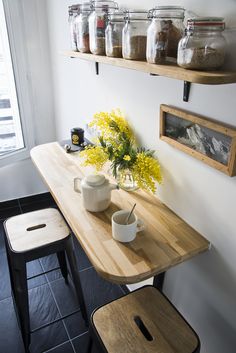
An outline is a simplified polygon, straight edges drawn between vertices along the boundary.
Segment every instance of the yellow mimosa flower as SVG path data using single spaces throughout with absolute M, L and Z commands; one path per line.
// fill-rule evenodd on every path
M 107 162 L 108 158 L 108 156 L 105 150 L 105 149 L 100 146 L 91 146 L 93 147 L 88 147 L 83 151 L 80 152 L 80 156 L 84 158 L 85 160 L 83 164 L 84 166 L 93 165 L 96 169 L 98 171 L 102 169 L 103 165 Z
M 128 161 L 132 160 L 130 159 L 132 158 L 128 155 L 125 155 L 123 158 L 123 160 Z
M 109 159 L 112 163 L 113 174 L 116 178 L 118 168 L 121 173 L 127 169 L 131 171 L 133 177 L 140 188 L 148 190 L 154 193 L 156 190 L 156 182 L 161 183 L 162 181 L 162 177 L 159 163 L 153 156 L 153 151 L 143 149 L 138 149 L 135 145 L 135 138 L 132 129 L 119 109 L 117 109 L 110 112 L 100 112 L 95 114 L 92 121 L 89 126 L 94 127 L 98 132 L 98 139 L 94 146 L 88 146 L 84 151 L 80 152 L 80 156 L 84 158 L 84 166 L 93 165 L 97 171 L 102 169 L 105 164 Z

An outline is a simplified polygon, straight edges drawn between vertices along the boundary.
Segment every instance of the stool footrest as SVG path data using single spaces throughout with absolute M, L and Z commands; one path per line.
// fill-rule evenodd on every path
M 54 320 L 49 323 L 42 325 L 30 331 L 30 333 L 34 333 L 42 329 L 43 328 L 47 327 L 57 322 L 65 319 L 81 311 L 82 310 L 78 309 L 74 311 L 69 314 L 62 316 Z
M 60 268 L 59 266 L 57 267 L 52 269 L 41 273 L 30 277 L 27 277 L 27 280 L 33 279 L 41 276 L 54 271 L 57 270 L 61 269 Z

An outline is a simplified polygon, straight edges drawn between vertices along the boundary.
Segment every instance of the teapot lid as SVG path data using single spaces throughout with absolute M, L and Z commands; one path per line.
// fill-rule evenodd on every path
M 85 182 L 90 186 L 99 186 L 103 184 L 104 184 L 104 183 L 106 179 L 104 175 L 100 174 L 92 174 L 85 177 Z

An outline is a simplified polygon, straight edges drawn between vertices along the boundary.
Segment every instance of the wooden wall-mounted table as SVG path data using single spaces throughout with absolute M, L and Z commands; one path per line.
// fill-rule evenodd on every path
M 104 278 L 117 284 L 129 284 L 141 281 L 157 275 L 178 264 L 202 252 L 206 251 L 209 247 L 209 242 L 163 204 L 155 197 L 141 190 L 134 192 L 127 192 L 123 190 L 112 191 L 112 203 L 106 211 L 98 213 L 92 213 L 84 209 L 80 194 L 74 191 L 74 185 L 73 181 L 75 177 L 82 177 L 89 171 L 81 166 L 81 160 L 78 153 L 67 154 L 58 143 L 54 142 L 33 148 L 31 152 L 32 159 L 48 187 L 57 204 L 97 272 Z M 135 212 L 145 223 L 145 230 L 139 233 L 134 241 L 124 244 L 113 240 L 111 233 L 111 217 L 114 212 L 120 209 L 130 209 L 135 202 L 137 204 Z

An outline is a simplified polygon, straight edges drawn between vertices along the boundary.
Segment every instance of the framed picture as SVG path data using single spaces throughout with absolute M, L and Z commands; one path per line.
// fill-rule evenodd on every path
M 233 128 L 221 123 L 216 122 L 204 117 L 187 112 L 183 110 L 165 105 L 160 105 L 160 139 L 183 151 L 230 176 L 236 176 L 236 128 Z

